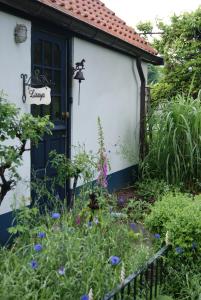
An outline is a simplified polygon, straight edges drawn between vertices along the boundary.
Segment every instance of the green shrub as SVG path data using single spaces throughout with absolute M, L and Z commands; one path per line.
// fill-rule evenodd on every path
M 151 212 L 147 217 L 145 221 L 146 226 L 154 233 L 159 233 L 164 241 L 167 232 L 168 232 L 170 240 L 174 248 L 177 257 L 179 251 L 177 247 L 181 248 L 180 251 L 182 251 L 182 257 L 191 258 L 200 255 L 199 251 L 201 248 L 201 197 L 199 196 L 194 198 L 184 194 L 178 193 L 177 194 L 169 193 L 163 197 L 161 201 L 157 201 L 154 205 Z
M 152 178 L 165 179 L 168 183 L 180 185 L 183 184 L 191 191 L 195 189 L 200 189 L 201 173 L 201 104 L 199 96 L 195 100 L 189 96 L 178 95 L 169 102 L 161 103 L 158 108 L 151 115 L 148 121 L 148 126 L 149 130 L 147 138 L 149 146 L 149 151 L 142 165 L 143 173 L 150 176 Z
M 177 299 L 181 299 L 198 300 L 201 292 L 200 288 L 201 280 L 200 272 L 201 264 L 201 195 L 194 197 L 189 195 L 180 193 L 169 193 L 162 198 L 162 200 L 156 202 L 153 206 L 150 215 L 146 216 L 145 223 L 146 227 L 153 233 L 158 233 L 160 236 L 156 243 L 158 249 L 158 245 L 163 243 L 167 238 L 172 245 L 172 248 L 169 252 L 167 259 L 167 272 L 165 290 L 166 294 L 171 295 Z

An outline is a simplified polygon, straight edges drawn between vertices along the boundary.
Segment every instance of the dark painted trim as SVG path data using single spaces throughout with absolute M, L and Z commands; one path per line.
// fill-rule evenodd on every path
M 112 193 L 122 188 L 125 188 L 130 186 L 134 184 L 135 180 L 136 182 L 138 178 L 138 165 L 134 165 L 134 166 L 129 167 L 119 171 L 113 173 L 107 176 L 108 185 L 108 189 L 109 193 Z M 76 194 L 79 194 L 81 189 L 84 186 L 80 186 L 76 188 Z M 95 180 L 91 183 L 92 187 L 96 182 Z
M 147 52 L 144 50 L 134 46 L 108 33 L 96 28 L 93 26 L 68 15 L 61 11 L 57 10 L 42 3 L 38 1 L 32 0 L 27 1 L 15 0 L 0 0 L 0 5 L 1 3 L 5 10 L 9 11 L 9 8 L 17 14 L 22 13 L 30 19 L 34 18 L 40 20 L 47 21 L 51 23 L 61 27 L 65 30 L 71 31 L 76 35 L 91 41 L 102 44 L 110 48 L 115 49 L 130 56 L 135 57 L 141 57 L 145 61 L 154 64 L 159 65 L 163 64 L 163 58 L 159 57 Z
M 141 83 L 140 90 L 140 142 L 139 140 L 140 146 L 140 156 L 142 161 L 145 155 L 145 92 L 146 82 L 144 74 L 142 67 L 142 62 L 141 58 L 138 57 L 136 61 L 138 73 L 140 78 Z
M 73 78 L 72 74 L 73 66 L 73 40 L 71 37 L 68 41 L 67 50 L 67 87 L 68 85 L 67 94 L 67 111 L 69 114 L 69 116 L 67 120 L 67 150 L 66 152 L 67 158 L 71 159 L 71 150 L 72 144 L 71 146 L 72 136 L 72 114 L 73 94 L 73 89 L 72 84 Z M 66 185 L 67 203 L 68 207 L 70 204 L 71 196 L 70 183 L 70 179 L 68 179 Z
M 9 243 L 12 239 L 11 235 L 8 231 L 8 228 L 14 225 L 15 223 L 14 219 L 15 220 L 14 214 L 13 212 L 10 212 L 0 215 L 0 245 L 5 245 Z
M 118 171 L 109 175 L 108 176 L 108 191 L 111 193 L 119 189 L 127 187 L 134 184 L 138 177 L 138 165 L 135 165 L 119 171 Z

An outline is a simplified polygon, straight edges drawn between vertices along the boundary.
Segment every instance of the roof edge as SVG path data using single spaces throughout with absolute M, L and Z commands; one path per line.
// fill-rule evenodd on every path
M 6 6 L 19 11 L 31 17 L 39 18 L 50 22 L 63 27 L 63 28 L 89 40 L 92 40 L 107 46 L 111 48 L 127 54 L 134 57 L 140 57 L 144 61 L 156 65 L 163 65 L 163 58 L 152 54 L 125 41 L 91 25 L 72 16 L 68 15 L 61 11 L 35 0 L 24 1 L 18 0 L 0 0 L 0 2 Z

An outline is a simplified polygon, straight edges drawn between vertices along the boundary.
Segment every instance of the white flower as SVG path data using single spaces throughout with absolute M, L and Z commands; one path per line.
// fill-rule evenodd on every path
M 169 245 L 170 244 L 170 240 L 169 231 L 166 232 L 165 241 L 166 245 Z
M 89 300 L 93 300 L 93 292 L 92 288 L 91 288 L 88 295 L 89 299 Z
M 121 284 L 123 284 L 125 280 L 125 268 L 123 263 L 122 265 L 120 277 Z

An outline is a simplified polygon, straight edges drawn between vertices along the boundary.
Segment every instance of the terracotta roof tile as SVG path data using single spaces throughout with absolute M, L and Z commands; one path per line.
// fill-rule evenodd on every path
M 37 0 L 45 4 L 76 18 L 89 24 L 118 38 L 125 41 L 134 46 L 142 49 L 152 54 L 157 55 L 157 51 L 150 46 L 148 42 L 138 35 L 133 28 L 127 26 L 125 22 L 116 16 L 114 12 L 107 8 L 104 3 L 99 0 Z

